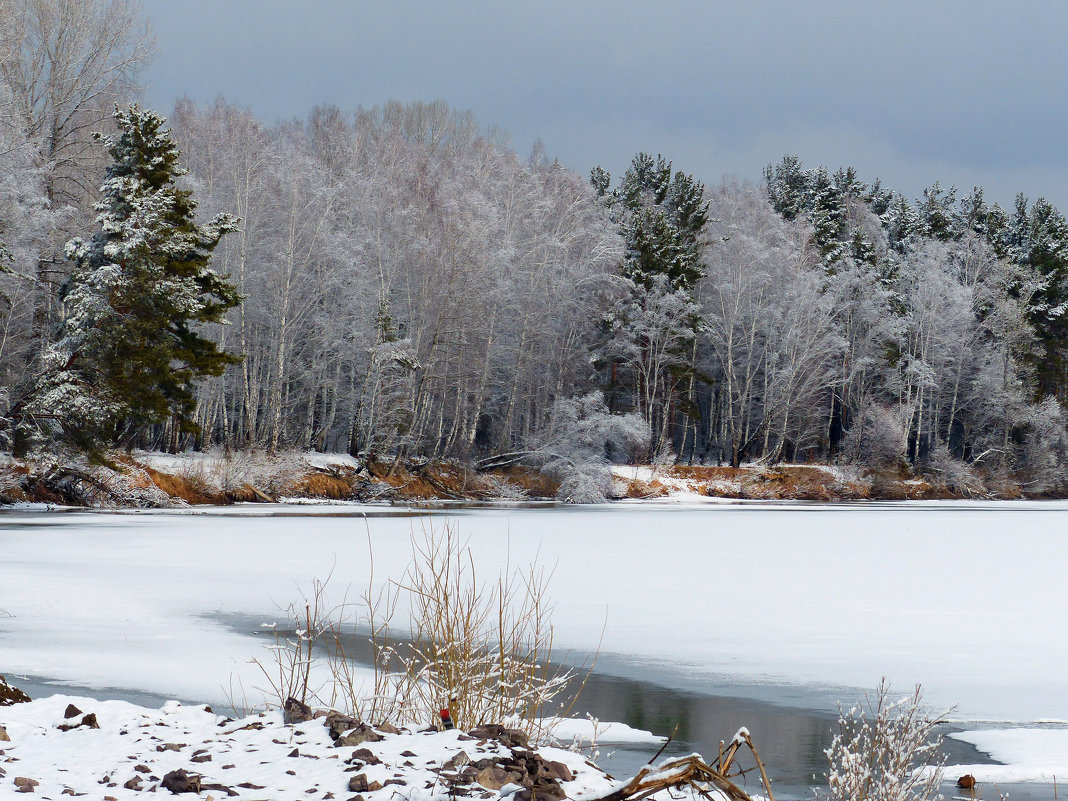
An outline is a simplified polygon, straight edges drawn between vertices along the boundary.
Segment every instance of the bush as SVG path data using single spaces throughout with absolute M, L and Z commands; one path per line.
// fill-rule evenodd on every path
M 912 694 L 896 701 L 891 700 L 891 687 L 884 677 L 874 692 L 852 708 L 839 710 L 838 729 L 827 752 L 830 768 L 828 775 L 829 794 L 824 797 L 836 801 L 926 801 L 939 798 L 945 760 L 941 753 L 941 739 L 936 729 L 944 720 L 944 716 L 932 716 L 922 705 L 922 689 L 918 684 Z
M 292 631 L 276 631 L 270 660 L 261 664 L 272 705 L 281 706 L 287 698 L 329 705 L 367 722 L 424 725 L 437 720 L 438 711 L 448 703 L 456 727 L 467 729 L 490 723 L 507 723 L 535 736 L 544 735 L 542 717 L 551 717 L 550 701 L 570 709 L 574 694 L 566 695 L 574 673 L 552 663 L 553 631 L 547 588 L 552 574 L 536 563 L 504 571 L 489 585 L 478 580 L 473 553 L 451 528 L 442 532 L 428 531 L 412 540 L 412 560 L 402 577 L 375 588 L 372 584 L 358 602 L 329 609 L 324 600 L 324 583 L 316 582 L 310 596 L 289 608 Z M 370 637 L 374 656 L 374 687 L 364 687 L 343 646 L 350 634 Z M 402 608 L 408 613 L 407 626 L 392 625 Z

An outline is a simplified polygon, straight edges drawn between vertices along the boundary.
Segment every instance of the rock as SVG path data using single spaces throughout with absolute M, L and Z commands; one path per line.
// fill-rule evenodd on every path
M 195 793 L 199 794 L 201 790 L 201 776 L 187 773 L 184 769 L 177 769 L 164 775 L 161 786 L 175 794 L 186 793 Z
M 331 738 L 335 740 L 339 738 L 343 733 L 360 725 L 359 721 L 349 716 L 336 712 L 329 712 L 324 719 L 324 726 L 329 730 Z
M 348 789 L 353 792 L 361 793 L 366 792 L 373 792 L 382 789 L 383 784 L 377 781 L 371 781 L 369 782 L 365 774 L 358 774 L 350 778 L 348 785 Z
M 148 774 L 146 773 L 151 773 L 151 769 L 146 765 L 142 764 L 138 764 L 134 766 L 133 770 L 139 773 Z
M 10 742 L 10 738 L 6 731 L 6 729 L 2 726 L 0 726 L 0 742 Z
M 381 764 L 381 761 L 373 752 L 366 748 L 358 748 L 352 754 L 352 759 L 359 760 L 368 765 L 377 765 Z
M 264 789 L 264 786 L 259 785 L 249 782 L 244 782 L 236 785 L 238 787 L 246 789 Z
M 471 760 L 466 752 L 461 751 L 445 762 L 442 767 L 449 770 L 454 770 L 470 764 Z
M 156 747 L 156 752 L 174 751 L 176 752 L 187 746 L 186 744 L 176 743 L 166 743 Z
M 495 724 L 491 724 L 472 729 L 467 733 L 478 740 L 496 740 L 509 748 L 528 748 L 528 738 L 525 732 L 517 729 L 511 729 Z
M 72 704 L 68 704 L 64 712 L 64 719 L 68 720 L 72 718 L 76 717 L 82 714 L 82 711 Z
M 15 687 L 9 685 L 4 677 L 0 675 L 0 706 L 7 706 L 19 703 L 25 703 L 31 700 L 29 696 L 24 692 Z
M 100 727 L 95 713 L 89 713 L 84 715 L 81 721 L 78 725 L 94 729 L 99 729 Z
M 382 723 L 376 727 L 379 731 L 384 733 L 396 735 L 401 733 L 399 729 L 387 722 Z
M 554 761 L 540 760 L 537 778 L 546 778 L 558 781 L 570 782 L 574 779 L 573 772 L 563 763 Z
M 506 770 L 498 766 L 492 766 L 482 769 L 475 777 L 475 781 L 484 788 L 491 790 L 498 791 L 507 784 L 515 782 L 522 778 L 520 774 L 516 772 Z
M 27 793 L 34 793 L 34 787 L 39 786 L 39 782 L 31 778 L 23 777 L 16 777 L 13 782 L 15 786 L 19 788 L 18 792 Z
M 225 785 L 217 783 L 205 783 L 201 785 L 201 790 L 214 790 L 214 791 L 226 793 L 227 796 L 237 796 L 240 794 Z M 209 800 L 212 796 L 208 796 Z
M 963 789 L 972 789 L 976 786 L 977 782 L 974 776 L 970 774 L 966 774 L 957 779 L 956 785 L 957 787 Z
M 376 742 L 380 741 L 384 738 L 375 732 L 370 726 L 360 724 L 355 728 L 350 731 L 335 738 L 335 746 L 340 747 L 349 747 L 359 745 L 365 742 Z
M 287 754 L 287 757 L 298 757 L 300 756 L 299 751 L 300 750 L 295 748 L 291 752 Z
M 288 725 L 304 722 L 312 719 L 314 714 L 311 708 L 304 703 L 293 697 L 288 697 L 283 706 L 284 718 L 284 723 Z
M 141 789 L 141 784 L 142 780 L 140 776 L 136 776 L 123 784 L 123 788 L 131 790 L 140 791 Z
M 199 754 L 191 757 L 190 761 L 193 763 L 204 763 L 212 761 L 212 754 Z

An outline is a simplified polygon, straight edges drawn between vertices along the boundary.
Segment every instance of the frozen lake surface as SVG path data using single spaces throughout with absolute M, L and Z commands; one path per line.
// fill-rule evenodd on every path
M 426 526 L 452 525 L 469 540 L 483 578 L 507 563 L 524 564 L 535 557 L 555 570 L 551 586 L 557 647 L 583 652 L 602 646 L 599 671 L 677 691 L 735 697 L 828 715 L 837 700 L 851 701 L 885 675 L 902 691 L 922 682 L 932 707 L 949 708 L 961 728 L 982 730 L 971 739 L 1013 766 L 988 766 L 987 780 L 1045 779 L 1068 774 L 1068 756 L 1053 746 L 1068 715 L 1065 558 L 1068 553 L 1068 504 L 939 502 L 868 505 L 625 505 L 539 509 L 466 509 L 424 516 L 378 506 L 244 506 L 176 513 L 116 513 L 3 510 L 0 516 L 0 670 L 95 688 L 117 688 L 216 703 L 225 701 L 231 675 L 250 687 L 258 683 L 249 656 L 262 656 L 262 640 L 220 622 L 220 616 L 241 615 L 271 620 L 313 580 L 334 573 L 330 588 L 335 597 L 361 591 L 370 577 L 369 541 L 378 578 L 400 575 L 410 555 L 410 535 Z

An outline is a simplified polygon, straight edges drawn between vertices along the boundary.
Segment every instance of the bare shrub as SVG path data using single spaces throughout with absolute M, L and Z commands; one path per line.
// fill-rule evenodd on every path
M 869 402 L 862 406 L 855 416 L 851 426 L 842 439 L 841 455 L 845 462 L 864 465 L 874 469 L 887 468 L 900 462 L 903 456 L 906 439 L 906 428 L 900 414 L 888 407 L 874 402 Z
M 937 733 L 937 727 L 944 722 L 944 715 L 933 716 L 923 705 L 922 689 L 918 684 L 911 695 L 892 701 L 890 683 L 884 678 L 873 693 L 851 708 L 839 710 L 838 729 L 827 752 L 830 768 L 828 775 L 829 793 L 823 797 L 835 801 L 928 801 L 939 799 L 945 759 L 941 752 L 942 739 Z
M 294 622 L 291 630 L 274 629 L 270 660 L 255 660 L 268 683 L 263 689 L 271 706 L 281 706 L 288 697 L 334 706 L 363 721 L 424 725 L 437 719 L 437 711 L 448 705 L 455 725 L 461 728 L 505 722 L 535 736 L 548 736 L 551 725 L 543 722 L 562 707 L 569 710 L 577 693 L 567 694 L 576 673 L 553 663 L 552 605 L 546 592 L 552 574 L 535 561 L 523 567 L 508 567 L 489 583 L 480 581 L 472 552 L 451 527 L 439 532 L 428 530 L 412 539 L 412 559 L 402 578 L 376 586 L 373 578 L 360 600 L 328 607 L 324 600 L 325 582 L 316 582 L 311 593 L 286 611 Z M 345 644 L 352 635 L 369 636 L 373 654 L 373 680 L 368 687 L 359 668 L 348 655 Z M 409 618 L 404 626 L 393 625 L 402 612 Z
M 973 466 L 953 457 L 946 446 L 939 442 L 933 446 L 925 464 L 925 472 L 931 475 L 946 486 L 949 490 L 973 497 L 983 495 L 987 492 L 984 482 Z

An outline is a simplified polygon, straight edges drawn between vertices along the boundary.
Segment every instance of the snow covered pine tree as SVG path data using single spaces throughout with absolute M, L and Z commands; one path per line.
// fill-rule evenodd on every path
M 224 234 L 236 229 L 237 219 L 225 213 L 200 226 L 195 221 L 196 204 L 190 192 L 174 183 L 186 171 L 178 165 L 179 153 L 161 116 L 133 105 L 114 111 L 119 135 L 102 138 L 112 158 L 97 206 L 99 229 L 87 242 L 76 238 L 67 244 L 67 255 L 75 261 L 74 273 L 62 293 L 66 313 L 58 342 L 49 350 L 42 373 L 17 417 L 54 420 L 66 439 L 85 449 L 130 442 L 144 426 L 173 419 L 177 430 L 192 430 L 193 383 L 201 377 L 221 374 L 226 365 L 240 361 L 197 332 L 199 323 L 221 323 L 224 313 L 242 301 L 235 287 L 208 267 L 210 256 Z

